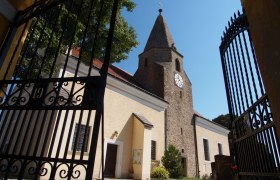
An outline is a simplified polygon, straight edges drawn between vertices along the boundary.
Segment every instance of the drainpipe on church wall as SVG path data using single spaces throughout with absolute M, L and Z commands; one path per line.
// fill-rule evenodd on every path
M 280 88 L 280 42 L 280 22 L 280 0 L 241 0 L 243 8 L 244 8 L 248 19 L 250 31 L 256 54 L 258 63 L 263 80 L 264 84 L 270 103 L 277 134 L 279 142 L 280 136 L 280 94 L 279 96 Z
M 165 108 L 164 119 L 164 147 L 166 151 L 167 148 L 167 111 Z

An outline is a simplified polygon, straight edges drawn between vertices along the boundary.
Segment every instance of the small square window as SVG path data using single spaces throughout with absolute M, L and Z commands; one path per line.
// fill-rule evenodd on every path
M 83 147 L 84 148 L 84 152 L 87 152 L 88 150 L 88 144 L 90 132 L 90 127 L 85 125 L 76 123 L 76 124 L 73 137 L 72 146 L 72 150 L 74 150 L 76 143 L 76 151 L 82 151 Z M 78 136 L 77 134 L 78 132 Z M 76 142 L 77 140 L 77 144 Z

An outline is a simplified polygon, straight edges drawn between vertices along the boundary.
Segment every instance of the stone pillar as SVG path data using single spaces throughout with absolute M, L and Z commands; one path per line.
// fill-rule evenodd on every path
M 2 49 L 2 45 L 4 41 L 4 40 L 6 37 L 6 35 L 9 30 L 10 23 L 6 17 L 1 14 L 0 15 L 0 20 L 1 24 L 0 29 L 0 49 Z M 0 5 L 1 7 L 1 3 Z
M 8 34 L 13 30 L 12 25 L 13 22 L 16 14 L 18 10 L 23 10 L 30 6 L 34 3 L 34 0 L 20 0 L 22 1 L 14 0 L 0 0 L 0 25 L 1 23 L 0 30 L 0 47 L 2 51 L 3 47 L 4 49 L 3 44 L 8 37 Z M 22 46 L 27 34 L 28 29 L 28 25 L 23 35 L 22 39 L 20 39 L 22 31 L 24 26 L 23 25 L 17 29 L 13 35 L 13 39 L 11 44 L 9 46 L 9 50 L 8 50 L 6 58 L 1 62 L 0 63 L 0 79 L 2 79 L 4 74 L 2 73 L 5 73 L 12 56 L 14 50 L 16 46 L 18 41 L 20 41 L 16 54 L 12 62 L 10 70 L 6 79 L 9 79 L 12 75 L 14 68 L 15 67 L 17 58 L 21 50 Z
M 241 0 L 243 8 L 245 9 L 248 18 L 249 24 L 252 40 L 254 45 L 259 66 L 263 80 L 265 88 L 269 98 L 278 136 L 278 141 L 280 138 L 280 74 L 280 22 L 280 0 Z
M 3 8 L 0 8 L 0 20 L 1 24 L 0 29 L 0 46 L 2 49 L 2 45 L 10 29 L 12 21 L 13 21 L 17 11 L 26 9 L 27 7 L 31 6 L 34 2 L 34 0 L 20 0 L 22 1 L 14 0 L 1 0 L 0 2 L 0 6 Z

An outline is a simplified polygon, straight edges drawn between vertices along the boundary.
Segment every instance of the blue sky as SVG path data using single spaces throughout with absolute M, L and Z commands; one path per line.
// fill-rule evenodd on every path
M 192 83 L 194 109 L 208 119 L 213 119 L 219 115 L 228 113 L 227 102 L 219 51 L 219 47 L 221 40 L 221 36 L 230 17 L 238 10 L 242 10 L 240 0 L 162 0 L 163 8 L 163 15 L 167 23 L 176 45 L 178 51 L 184 55 L 184 68 Z M 142 53 L 158 13 L 159 5 L 160 0 L 133 0 L 137 5 L 135 9 L 132 13 L 123 13 L 129 24 L 135 28 L 138 36 L 139 46 L 131 51 L 128 59 L 115 65 L 132 74 L 136 71 L 138 64 L 138 55 Z

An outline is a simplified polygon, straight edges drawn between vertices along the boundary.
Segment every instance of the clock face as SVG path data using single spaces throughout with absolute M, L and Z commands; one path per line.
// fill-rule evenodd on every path
M 175 76 L 175 83 L 178 87 L 182 88 L 183 86 L 183 79 L 180 75 L 176 73 Z

